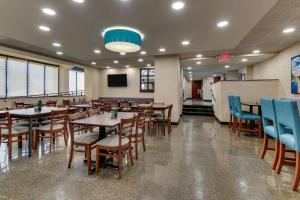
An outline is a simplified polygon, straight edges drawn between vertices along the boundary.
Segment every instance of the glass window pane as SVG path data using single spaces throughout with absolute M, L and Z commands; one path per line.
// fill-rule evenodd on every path
M 78 91 L 83 90 L 85 89 L 84 84 L 84 80 L 85 82 L 84 77 L 84 72 L 77 72 L 77 89 Z
M 27 62 L 19 60 L 9 59 L 8 60 L 7 66 L 8 64 L 7 73 L 7 96 L 10 97 L 27 96 Z
M 147 90 L 147 84 L 141 84 L 141 89 L 143 90 Z
M 59 68 L 57 67 L 50 66 L 46 65 L 45 72 L 45 93 L 48 94 L 53 93 L 57 94 L 58 92 L 58 72 Z
M 0 57 L 0 98 L 5 98 L 6 94 L 5 89 L 6 91 L 6 84 L 5 86 L 6 82 L 5 80 L 6 78 L 6 74 L 5 72 L 6 68 L 5 70 L 6 66 L 6 58 Z
M 70 70 L 69 73 L 69 92 L 76 92 L 76 71 L 72 70 Z
M 154 69 L 150 69 L 152 70 L 149 70 L 149 75 L 153 75 L 154 77 Z
M 148 74 L 148 70 L 141 70 L 141 75 L 147 75 Z
M 32 63 L 29 63 L 28 76 L 28 83 L 29 95 L 44 95 L 44 65 Z

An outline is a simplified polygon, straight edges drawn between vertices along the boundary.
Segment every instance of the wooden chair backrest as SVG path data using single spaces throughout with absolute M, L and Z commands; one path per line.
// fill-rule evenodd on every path
M 68 116 L 69 136 L 70 134 L 71 144 L 75 143 L 74 142 L 74 136 L 75 132 L 77 132 L 86 129 L 82 127 L 81 127 L 78 125 L 74 124 L 70 124 L 69 122 L 77 120 L 86 118 L 86 112 L 76 112 L 78 113 L 71 114 Z
M 136 115 L 132 116 L 134 117 L 128 118 L 122 118 L 121 121 L 119 129 L 119 147 L 121 147 L 122 141 L 123 139 L 128 138 L 130 141 L 131 142 L 132 133 L 132 129 L 133 129 L 135 123 Z
M 0 115 L 0 134 L 1 136 L 1 132 L 3 129 L 7 129 L 10 135 L 11 133 L 12 122 L 9 112 L 1 112 Z
M 145 112 L 139 112 L 137 116 L 136 123 L 135 128 L 136 126 L 136 135 L 138 135 L 138 129 L 139 129 L 143 130 L 143 134 L 145 130 L 145 126 L 146 114 Z
M 63 105 L 66 106 L 70 106 L 71 105 L 71 101 L 69 100 L 63 100 Z
M 102 108 L 103 111 L 106 112 L 110 112 L 111 110 L 112 104 L 109 102 L 104 102 Z
M 24 108 L 25 107 L 25 103 L 23 102 L 15 102 L 15 107 L 18 108 Z
M 46 102 L 46 106 L 49 107 L 56 107 L 57 103 L 57 100 L 50 100 Z
M 168 120 L 171 120 L 172 114 L 172 112 L 173 104 L 171 104 L 168 109 Z
M 101 113 L 101 112 L 99 108 L 95 108 L 88 111 L 88 116 L 93 116 L 102 114 Z
M 65 126 L 67 122 L 68 109 L 65 109 L 61 110 L 52 110 L 51 113 L 51 130 L 54 128 L 52 127 L 58 124 L 63 124 Z

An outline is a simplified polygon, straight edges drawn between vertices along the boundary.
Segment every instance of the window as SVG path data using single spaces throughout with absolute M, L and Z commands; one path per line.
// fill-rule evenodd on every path
M 18 97 L 27 96 L 27 62 L 22 60 L 10 59 L 10 57 L 7 61 L 7 97 Z
M 154 69 L 152 68 L 149 68 L 145 69 L 141 69 L 140 72 L 140 92 L 154 92 L 154 81 L 155 83 L 154 76 Z
M 52 94 L 57 95 L 58 91 L 58 86 L 59 88 L 58 81 L 58 67 L 50 66 L 51 65 L 46 65 L 45 68 L 45 93 L 47 94 L 54 95 Z
M 4 56 L 0 56 L 0 98 L 19 97 L 38 96 L 42 96 L 50 94 L 57 96 L 59 92 L 59 68 L 53 65 L 48 65 L 45 63 L 41 63 L 37 61 L 27 60 L 20 58 L 13 57 L 2 55 Z
M 29 63 L 28 68 L 28 94 L 29 96 L 36 95 L 44 95 L 44 69 L 45 71 L 44 66 L 45 65 L 33 63 Z
M 69 71 L 69 92 L 72 93 L 74 94 L 72 95 L 83 95 L 83 93 L 85 89 L 85 84 L 84 73 L 83 69 L 77 68 L 73 68 L 73 69 Z
M 0 98 L 5 98 L 6 94 L 6 68 L 5 70 L 6 66 L 6 58 L 0 57 Z

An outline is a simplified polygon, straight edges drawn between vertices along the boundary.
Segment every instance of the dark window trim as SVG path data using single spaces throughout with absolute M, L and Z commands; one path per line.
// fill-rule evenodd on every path
M 141 68 L 140 71 L 140 92 L 143 93 L 154 93 L 155 81 L 150 83 L 152 84 L 153 82 L 153 89 L 149 89 L 150 81 L 149 82 L 150 77 L 150 73 L 149 75 L 150 70 L 154 70 L 154 68 Z M 147 89 L 142 89 L 142 77 L 146 77 L 147 81 Z M 142 75 L 142 70 L 147 70 L 147 75 L 145 76 L 146 75 Z M 155 78 L 155 75 L 154 76 Z

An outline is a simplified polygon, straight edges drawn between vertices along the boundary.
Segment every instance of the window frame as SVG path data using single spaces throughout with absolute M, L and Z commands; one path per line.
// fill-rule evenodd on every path
M 140 92 L 143 93 L 154 93 L 155 89 L 155 69 L 153 68 L 140 68 Z M 147 81 L 146 86 L 147 84 L 147 89 L 142 89 L 142 84 L 146 84 L 144 83 L 142 83 L 142 78 L 146 78 Z M 147 71 L 147 75 L 142 75 L 142 71 L 145 70 Z M 152 75 L 154 76 L 150 75 L 150 70 L 154 70 L 154 75 Z M 150 82 L 151 84 L 153 83 L 153 89 L 149 89 Z M 153 78 L 154 78 L 154 82 L 151 82 L 150 81 L 150 77 Z
M 84 93 L 85 95 L 85 73 L 84 69 L 76 67 L 74 67 L 70 69 L 69 72 L 69 90 L 68 92 L 72 94 L 76 94 L 73 96 L 82 96 L 82 94 Z M 84 82 L 84 90 L 80 90 L 78 90 L 78 73 L 83 73 L 84 80 L 83 84 Z M 75 72 L 75 91 L 71 91 L 70 88 L 70 73 L 71 71 Z M 82 93 L 82 91 L 84 92 Z
M 0 54 L 0 58 L 1 56 L 4 60 L 5 58 L 5 95 L 4 97 L 0 97 L 0 99 L 5 99 L 24 98 L 43 97 L 45 97 L 49 95 L 45 93 L 45 86 L 46 88 L 45 82 L 46 74 L 45 69 L 47 65 L 49 66 L 58 68 L 58 81 L 57 79 L 58 85 L 58 91 L 56 96 L 59 96 L 60 90 L 59 91 L 60 85 L 60 78 L 59 80 L 60 74 L 59 65 L 57 65 L 45 62 L 41 62 L 36 60 L 31 59 L 27 59 L 20 57 L 7 55 L 5 54 Z M 27 63 L 26 78 L 26 96 L 18 96 L 8 97 L 8 66 L 8 59 L 11 59 L 23 61 Z M 44 90 L 43 94 L 35 95 L 29 95 L 29 63 L 33 63 L 43 65 L 44 69 Z

